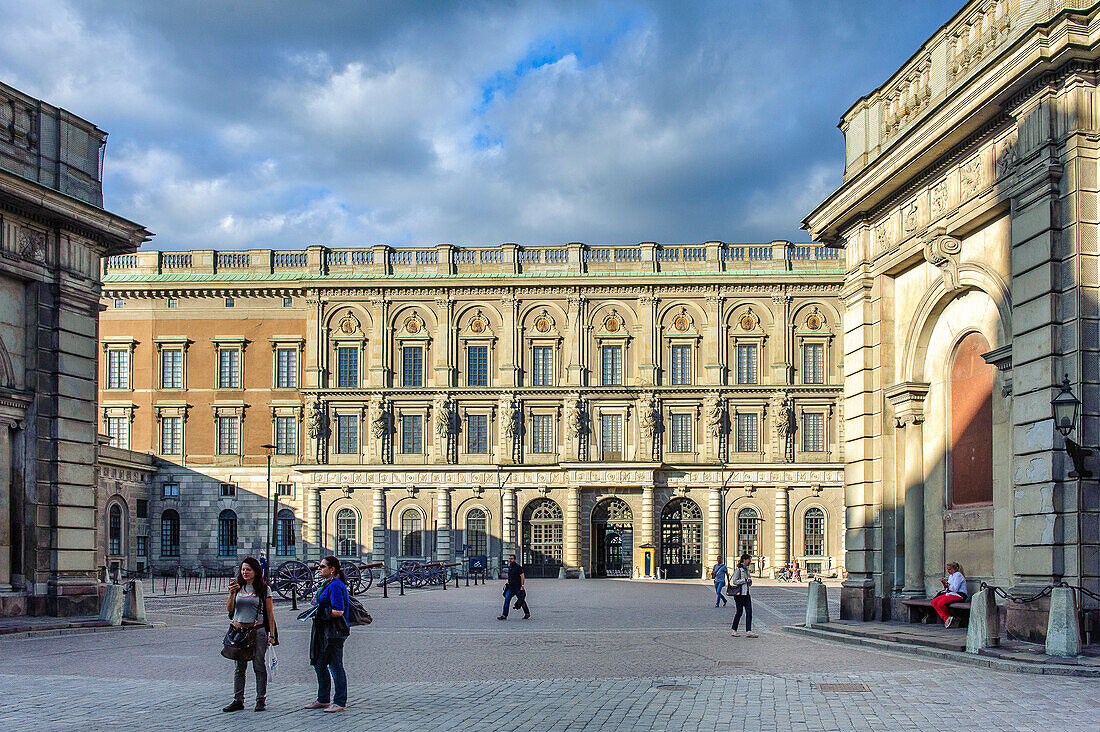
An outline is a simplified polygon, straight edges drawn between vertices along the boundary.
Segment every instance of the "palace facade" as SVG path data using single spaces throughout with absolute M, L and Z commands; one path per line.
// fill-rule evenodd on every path
M 334 555 L 377 561 L 485 556 L 493 570 L 514 551 L 535 575 L 634 575 L 644 572 L 645 547 L 652 547 L 650 574 L 700 578 L 711 563 L 747 551 L 764 573 L 797 558 L 808 571 L 838 574 L 844 557 L 841 289 L 843 274 L 836 250 L 786 242 L 739 246 L 710 242 L 693 246 L 527 246 L 402 248 L 144 252 L 105 259 L 100 341 L 100 428 L 114 448 L 150 453 L 156 464 L 142 518 L 134 516 L 135 497 L 105 498 L 103 522 L 116 527 L 103 562 L 127 569 L 228 566 L 272 543 L 273 561 Z

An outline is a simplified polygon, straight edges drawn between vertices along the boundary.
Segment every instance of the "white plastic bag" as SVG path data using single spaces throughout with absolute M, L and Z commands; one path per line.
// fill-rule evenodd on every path
M 269 646 L 267 655 L 268 675 L 268 679 L 269 683 L 275 679 L 278 666 L 277 654 L 274 646 Z

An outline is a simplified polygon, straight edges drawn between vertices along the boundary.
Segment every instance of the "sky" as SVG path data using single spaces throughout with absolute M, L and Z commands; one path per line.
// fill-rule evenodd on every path
M 87 119 L 109 133 L 104 169 L 105 207 L 157 234 L 146 247 L 168 250 L 394 245 L 594 244 L 806 241 L 800 220 L 842 182 L 843 138 L 836 126 L 847 107 L 882 83 L 961 7 L 963 0 L 906 2 L 839 0 L 695 0 L 688 2 L 538 2 L 294 1 L 0 0 L 6 38 L 0 46 L 0 81 Z

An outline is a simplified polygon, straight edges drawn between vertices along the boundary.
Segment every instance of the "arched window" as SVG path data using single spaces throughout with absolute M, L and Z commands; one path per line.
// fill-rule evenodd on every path
M 759 539 L 759 531 L 760 517 L 755 508 L 747 507 L 740 510 L 737 515 L 737 547 L 738 557 L 744 554 L 748 554 L 755 559 L 760 556 Z
M 359 552 L 357 537 L 356 514 L 349 508 L 343 508 L 338 511 L 336 518 L 336 556 L 357 556 Z
M 169 509 L 162 512 L 161 523 L 161 542 L 160 555 L 163 557 L 180 557 L 180 518 L 178 513 L 174 509 Z
M 485 511 L 479 508 L 473 508 L 466 515 L 464 543 L 469 545 L 468 556 L 487 556 L 488 552 L 487 523 L 487 517 Z
M 296 547 L 295 534 L 295 519 L 292 509 L 282 509 L 278 512 L 275 527 L 275 552 L 277 556 L 294 556 Z
M 120 505 L 116 504 L 110 508 L 108 521 L 109 527 L 108 531 L 109 539 L 109 554 L 117 556 L 122 554 L 122 511 Z
M 804 516 L 804 542 L 803 547 L 805 556 L 825 556 L 825 514 L 821 508 L 813 507 L 807 510 Z
M 423 556 L 422 525 L 422 517 L 418 510 L 410 508 L 402 512 L 400 521 L 401 531 L 401 550 L 402 556 L 413 557 Z
M 949 392 L 950 408 L 950 475 L 949 502 L 952 507 L 992 503 L 993 495 L 992 461 L 993 453 L 992 430 L 992 398 L 995 367 L 986 363 L 981 354 L 992 350 L 983 335 L 970 332 L 958 345 L 951 364 Z
M 234 511 L 226 509 L 222 511 L 219 516 L 218 523 L 218 556 L 236 556 L 237 552 L 237 517 Z

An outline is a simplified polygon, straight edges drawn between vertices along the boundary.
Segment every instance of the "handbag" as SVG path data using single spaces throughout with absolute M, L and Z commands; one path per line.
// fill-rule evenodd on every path
M 254 655 L 256 639 L 255 628 L 239 628 L 235 626 L 230 626 L 223 639 L 223 647 L 220 654 L 228 659 L 238 661 L 251 661 Z
M 349 596 L 348 611 L 348 625 L 367 625 L 373 623 L 373 618 L 357 598 Z

